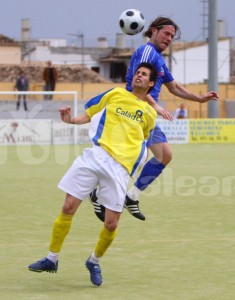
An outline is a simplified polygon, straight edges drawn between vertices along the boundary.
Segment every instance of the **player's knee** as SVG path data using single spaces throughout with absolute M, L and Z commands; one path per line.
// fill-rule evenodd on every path
M 156 156 L 153 157 L 158 161 L 156 162 L 159 162 L 165 165 L 165 166 L 169 164 L 172 159 L 172 152 L 165 152 L 163 156 L 162 154 L 162 157 Z
M 170 149 L 166 149 L 168 150 L 164 151 L 162 161 L 161 161 L 165 166 L 169 164 L 171 162 L 172 158 L 172 151 Z
M 66 203 L 63 205 L 62 212 L 65 214 L 71 215 L 74 214 L 74 207 L 69 204 Z
M 112 220 L 108 220 L 107 222 L 106 220 L 104 225 L 107 230 L 111 232 L 115 231 L 117 229 L 118 223 L 116 221 Z
M 81 201 L 78 199 L 68 194 L 67 193 L 66 197 L 62 210 L 64 214 L 66 214 L 73 215 L 76 211 Z
M 172 159 L 173 153 L 172 155 L 172 151 L 169 151 L 166 156 L 166 164 L 165 165 L 170 163 Z

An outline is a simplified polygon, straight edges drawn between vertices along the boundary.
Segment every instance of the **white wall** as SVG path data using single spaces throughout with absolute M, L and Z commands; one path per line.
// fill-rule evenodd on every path
M 30 61 L 40 62 L 51 61 L 55 64 L 82 64 L 82 56 L 81 54 L 73 53 L 53 53 L 48 46 L 37 46 L 34 51 L 30 54 Z M 98 62 L 92 59 L 91 55 L 84 54 L 83 60 L 86 67 L 90 68 L 99 66 Z M 28 57 L 25 57 L 25 60 L 28 60 Z
M 20 65 L 21 61 L 21 51 L 19 46 L 1 46 L 0 49 L 0 64 L 7 64 L 16 65 Z
M 184 84 L 197 83 L 201 83 L 208 79 L 208 44 L 200 46 L 181 51 L 173 52 L 172 68 L 172 73 L 177 82 Z M 229 39 L 218 42 L 218 78 L 219 82 L 229 82 L 230 78 L 230 40 Z

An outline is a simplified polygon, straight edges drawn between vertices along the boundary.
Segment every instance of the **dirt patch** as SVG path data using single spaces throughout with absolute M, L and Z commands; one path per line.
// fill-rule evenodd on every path
M 56 65 L 58 72 L 58 82 L 65 83 L 71 82 L 69 83 L 81 82 L 83 76 L 83 81 L 89 83 L 105 83 L 109 82 L 102 77 L 94 71 L 85 67 L 83 68 L 79 65 Z M 18 75 L 21 70 L 22 70 L 26 73 L 30 83 L 39 83 L 43 82 L 42 74 L 45 67 L 45 63 L 41 64 L 37 64 L 23 65 L 0 65 L 0 82 L 14 82 Z

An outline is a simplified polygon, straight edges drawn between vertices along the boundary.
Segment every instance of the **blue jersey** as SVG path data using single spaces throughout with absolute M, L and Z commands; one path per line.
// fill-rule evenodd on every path
M 145 62 L 151 63 L 156 69 L 158 74 L 157 82 L 156 83 L 154 87 L 150 93 L 151 95 L 155 100 L 157 102 L 160 91 L 162 84 L 169 82 L 174 80 L 174 79 L 166 65 L 163 57 L 161 53 L 154 44 L 153 44 L 149 42 L 144 45 L 140 46 L 133 54 L 131 58 L 126 77 L 126 88 L 128 91 L 132 91 L 132 80 L 137 68 L 140 63 Z

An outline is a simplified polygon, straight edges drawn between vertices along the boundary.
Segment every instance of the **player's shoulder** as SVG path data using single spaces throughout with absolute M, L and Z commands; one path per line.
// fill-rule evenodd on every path
M 157 48 L 153 43 L 149 42 L 146 43 L 142 45 L 143 47 L 143 49 L 148 49 L 148 51 L 153 51 L 158 54 L 160 55 L 160 53 Z
M 133 94 L 125 89 L 126 88 L 120 87 L 116 87 L 114 88 L 108 92 L 105 98 L 112 102 L 117 100 L 117 99 L 121 100 L 119 99 L 123 99 L 125 98 L 126 100 L 127 96 L 129 99 Z
M 116 87 L 112 90 L 116 91 L 120 91 L 121 92 L 125 91 L 125 88 L 121 87 Z
M 138 54 L 142 56 L 143 57 L 156 61 L 162 60 L 162 56 L 160 52 L 158 50 L 155 45 L 149 42 L 145 43 L 147 44 L 141 45 L 138 49 Z
M 142 52 L 146 51 L 147 48 L 149 51 L 155 51 L 154 45 L 151 43 L 147 42 L 147 43 L 141 45 L 135 50 L 138 52 Z
M 132 93 L 128 91 L 124 88 L 122 87 L 116 87 L 112 90 L 114 94 L 115 93 L 126 94 Z

